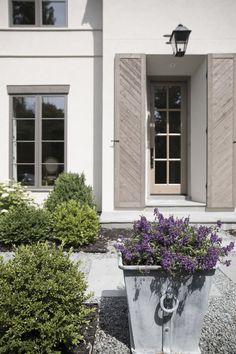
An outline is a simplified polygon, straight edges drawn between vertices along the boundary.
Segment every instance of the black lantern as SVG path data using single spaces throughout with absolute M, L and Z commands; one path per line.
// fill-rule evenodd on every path
M 178 57 L 182 57 L 185 54 L 188 42 L 189 36 L 191 32 L 191 31 L 181 24 L 179 24 L 175 30 L 174 29 L 171 35 L 168 35 L 169 38 L 170 36 L 169 42 L 167 42 L 167 44 L 171 44 L 172 46 L 174 56 Z

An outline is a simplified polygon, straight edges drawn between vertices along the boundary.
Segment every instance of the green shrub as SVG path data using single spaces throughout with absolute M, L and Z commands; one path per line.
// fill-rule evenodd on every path
M 41 209 L 31 205 L 23 205 L 12 208 L 6 213 L 3 214 L 0 219 L 0 241 L 6 244 L 30 244 L 38 241 L 42 241 L 46 239 L 50 236 L 51 226 L 51 218 L 50 213 L 46 210 Z
M 99 220 L 96 212 L 94 208 L 92 208 L 87 205 L 80 205 L 80 203 L 74 200 L 69 200 L 71 201 L 61 203 L 57 206 L 53 215 L 53 232 L 54 238 L 62 242 L 66 245 L 78 246 L 90 243 L 97 235 L 99 228 Z
M 32 200 L 31 199 L 27 193 L 26 189 L 21 184 L 14 181 L 10 181 L 7 183 L 0 183 L 0 214 L 6 213 L 9 209 L 11 207 L 19 206 L 28 204 L 32 204 Z
M 68 201 L 72 199 L 78 201 L 82 205 L 87 204 L 91 207 L 95 206 L 93 197 L 92 188 L 85 184 L 85 177 L 83 173 L 81 175 L 76 173 L 61 173 L 56 180 L 54 188 L 49 195 L 45 203 L 45 205 L 50 211 L 54 211 L 57 205 L 63 202 Z
M 84 305 L 84 301 L 88 299 L 89 295 L 85 295 L 86 285 L 83 274 L 78 271 L 78 264 L 74 264 L 69 260 L 70 254 L 64 255 L 62 248 L 56 249 L 55 246 L 50 248 L 47 243 L 28 246 L 20 246 L 16 252 L 15 258 L 6 263 L 0 262 L 0 354 L 16 354 L 20 353 L 29 354 L 41 353 L 39 354 L 64 353 L 63 348 L 72 349 L 73 345 L 82 340 L 81 326 L 87 323 L 86 318 L 91 311 Z

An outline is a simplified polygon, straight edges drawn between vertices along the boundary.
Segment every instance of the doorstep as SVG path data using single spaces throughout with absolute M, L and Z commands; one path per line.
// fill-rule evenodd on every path
M 190 217 L 190 224 L 215 224 L 219 219 L 223 224 L 223 228 L 226 230 L 232 229 L 236 229 L 236 211 L 225 212 L 219 211 L 220 212 L 204 211 L 192 211 L 190 207 L 185 211 L 172 210 L 170 211 L 163 211 L 163 215 L 166 217 L 170 215 L 180 218 L 185 217 Z M 125 226 L 130 225 L 136 220 L 138 220 L 141 215 L 146 217 L 150 221 L 154 221 L 153 209 L 146 208 L 142 210 L 123 210 L 103 211 L 100 217 L 100 221 L 103 227 L 121 227 Z

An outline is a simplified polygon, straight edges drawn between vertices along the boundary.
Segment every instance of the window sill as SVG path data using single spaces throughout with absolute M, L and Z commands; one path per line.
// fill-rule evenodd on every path
M 95 29 L 93 28 L 77 28 L 59 27 L 19 27 L 15 26 L 13 27 L 6 28 L 2 28 L 1 27 L 0 32 L 11 32 L 18 31 L 16 32 L 22 31 L 22 32 L 26 31 L 31 32 L 29 31 L 36 32 L 43 32 L 47 31 L 56 32 L 83 32 L 100 31 L 101 33 L 102 29 L 100 28 Z
M 33 188 L 35 187 L 31 188 L 26 186 L 26 187 L 29 192 L 34 192 L 32 193 L 37 192 L 49 192 L 53 190 L 53 185 L 52 187 L 44 188 Z

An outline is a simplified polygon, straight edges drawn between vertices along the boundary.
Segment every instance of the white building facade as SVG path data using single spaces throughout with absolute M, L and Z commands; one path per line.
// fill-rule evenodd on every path
M 172 200 L 179 197 L 198 203 L 208 210 L 234 210 L 236 205 L 236 55 L 236 31 L 234 15 L 236 8 L 235 0 L 164 0 L 51 0 L 1 0 L 0 5 L 0 103 L 1 109 L 0 150 L 1 158 L 0 181 L 13 178 L 21 180 L 41 201 L 53 185 L 55 178 L 62 170 L 85 173 L 87 181 L 93 188 L 98 206 L 104 215 L 122 210 L 145 210 L 149 205 L 158 206 L 159 199 Z M 166 44 L 165 34 L 169 34 L 181 23 L 192 30 L 186 55 L 180 59 L 173 56 L 171 46 Z

